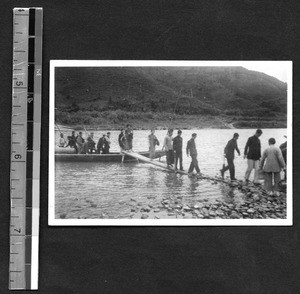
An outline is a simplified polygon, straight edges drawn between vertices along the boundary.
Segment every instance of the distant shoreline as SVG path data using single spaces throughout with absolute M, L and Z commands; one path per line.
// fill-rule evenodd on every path
M 137 120 L 131 119 L 127 121 L 120 122 L 108 121 L 101 123 L 101 125 L 97 124 L 80 124 L 80 123 L 69 125 L 57 121 L 56 125 L 56 129 L 61 128 L 61 129 L 80 130 L 84 129 L 91 130 L 119 130 L 126 127 L 127 124 L 131 124 L 134 130 L 148 130 L 152 128 L 159 130 L 165 130 L 169 128 L 189 130 L 190 129 L 227 129 L 272 128 L 287 128 L 286 120 L 281 119 L 267 120 L 238 120 L 227 117 L 211 116 L 186 116 L 177 118 L 153 120 L 145 118 L 145 120 Z

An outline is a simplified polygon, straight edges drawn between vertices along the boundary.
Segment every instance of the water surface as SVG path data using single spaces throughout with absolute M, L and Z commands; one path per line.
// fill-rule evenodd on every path
M 141 218 L 141 212 L 136 208 L 148 206 L 152 207 L 149 216 L 154 218 L 156 214 L 161 218 L 173 218 L 179 216 L 169 215 L 165 210 L 154 214 L 153 209 L 159 207 L 163 199 L 177 200 L 183 205 L 193 205 L 203 202 L 212 202 L 217 199 L 233 202 L 244 202 L 244 196 L 239 190 L 230 188 L 228 185 L 206 180 L 199 180 L 183 175 L 171 173 L 146 163 L 109 163 L 97 162 L 93 163 L 77 162 L 55 162 L 55 217 L 78 218 Z M 196 141 L 199 165 L 202 173 L 213 177 L 218 175 L 223 163 L 223 150 L 228 140 L 232 138 L 234 131 L 240 134 L 238 145 L 242 155 L 248 137 L 254 134 L 255 130 L 251 129 L 234 130 L 230 129 L 202 129 L 200 130 L 184 130 L 182 135 L 184 147 L 183 165 L 185 170 L 189 168 L 190 160 L 185 154 L 186 143 L 195 131 L 198 135 Z M 260 137 L 263 151 L 268 145 L 268 138 L 275 137 L 278 146 L 285 141 L 286 129 L 263 129 L 263 135 Z M 148 149 L 148 142 L 147 137 L 150 131 L 134 131 L 133 151 L 144 151 Z M 247 164 L 246 160 L 236 155 L 235 163 L 236 169 L 236 178 L 243 179 Z M 110 151 L 119 151 L 117 139 L 119 131 L 111 131 L 112 146 Z M 158 130 L 156 135 L 161 143 L 161 149 L 166 130 Z M 95 131 L 95 139 L 100 138 L 105 131 Z M 254 178 L 252 173 L 250 179 Z M 224 175 L 229 176 L 228 172 Z M 59 135 L 57 131 L 57 140 Z

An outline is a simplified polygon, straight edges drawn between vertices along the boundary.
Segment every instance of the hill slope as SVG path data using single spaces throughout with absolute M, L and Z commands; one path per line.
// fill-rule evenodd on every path
M 109 114 L 117 111 L 122 116 L 113 118 L 121 121 L 129 117 L 128 112 L 138 118 L 139 113 L 143 119 L 143 114 L 151 115 L 155 114 L 190 115 L 207 115 L 231 117 L 236 116 L 252 119 L 257 118 L 273 119 L 278 118 L 282 120 L 286 118 L 287 100 L 286 93 L 287 89 L 286 84 L 274 78 L 262 73 L 251 71 L 241 67 L 129 67 L 113 67 L 91 68 L 85 67 L 83 68 L 56 68 L 56 90 L 55 95 L 57 111 L 57 121 L 65 124 L 80 123 L 90 124 L 98 123 L 100 118 Z

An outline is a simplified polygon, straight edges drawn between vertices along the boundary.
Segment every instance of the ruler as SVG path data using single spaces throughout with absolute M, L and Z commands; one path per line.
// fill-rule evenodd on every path
M 38 259 L 39 225 L 39 195 L 40 163 L 40 140 L 41 116 L 42 48 L 42 8 L 14 8 L 13 13 L 13 62 L 12 85 L 12 109 L 11 134 L 10 199 L 11 203 L 10 226 L 10 254 L 9 277 L 9 289 L 38 289 Z

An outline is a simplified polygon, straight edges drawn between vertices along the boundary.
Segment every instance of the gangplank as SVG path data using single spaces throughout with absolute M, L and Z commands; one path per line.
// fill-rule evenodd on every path
M 131 157 L 144 162 L 157 166 L 166 170 L 182 174 L 184 174 L 188 175 L 188 173 L 184 171 L 179 170 L 175 170 L 175 168 L 173 167 L 169 167 L 165 164 L 161 162 L 153 160 L 152 160 L 149 158 L 135 152 L 129 151 L 123 151 L 123 154 Z

